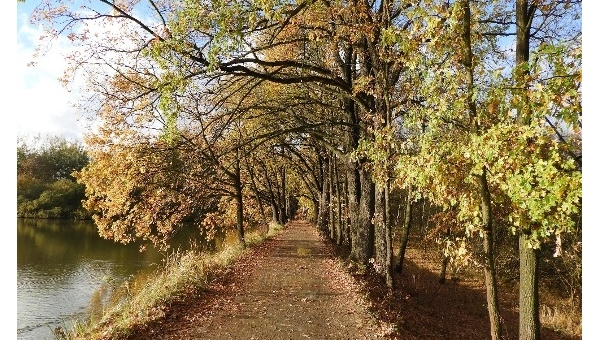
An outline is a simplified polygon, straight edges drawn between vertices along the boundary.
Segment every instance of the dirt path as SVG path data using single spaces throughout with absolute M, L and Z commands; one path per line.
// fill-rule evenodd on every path
M 365 274 L 349 274 L 339 259 L 346 259 L 348 248 L 335 246 L 320 239 L 315 228 L 304 222 L 292 222 L 276 237 L 252 248 L 224 272 L 218 273 L 205 290 L 188 294 L 181 300 L 170 305 L 164 318 L 135 331 L 129 340 L 194 339 L 261 339 L 334 339 L 473 340 L 489 339 L 489 322 L 482 279 L 463 277 L 458 281 L 451 281 L 444 285 L 439 285 L 436 271 L 439 264 L 429 261 L 417 247 L 409 247 L 403 274 L 395 274 L 395 288 L 391 296 L 382 278 L 369 271 Z M 513 290 L 501 287 L 502 318 L 505 340 L 518 339 L 518 323 L 517 300 Z M 567 336 L 552 329 L 543 327 L 541 331 L 543 340 L 580 340 L 581 337 Z
M 383 338 L 383 329 L 369 313 L 366 303 L 362 301 L 354 282 L 335 259 L 330 249 L 320 240 L 315 228 L 304 222 L 291 222 L 283 232 L 245 256 L 217 281 L 212 284 L 196 299 L 186 300 L 171 306 L 171 312 L 167 318 L 136 332 L 131 339 L 374 339 Z

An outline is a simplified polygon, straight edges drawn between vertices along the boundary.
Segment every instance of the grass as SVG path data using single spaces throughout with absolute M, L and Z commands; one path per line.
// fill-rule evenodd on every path
M 297 249 L 297 254 L 304 257 L 306 256 L 310 256 L 311 254 L 311 249 L 307 248 L 300 247 L 298 248 Z
M 240 245 L 228 246 L 216 253 L 209 254 L 193 249 L 184 252 L 176 251 L 169 255 L 161 266 L 153 272 L 143 273 L 133 277 L 120 286 L 116 287 L 106 303 L 102 303 L 102 297 L 106 292 L 106 286 L 101 287 L 94 295 L 90 303 L 91 317 L 86 321 L 74 321 L 69 332 L 59 327 L 53 332 L 56 339 L 65 340 L 88 339 L 92 340 L 109 339 L 125 339 L 136 326 L 145 324 L 165 316 L 165 311 L 169 303 L 188 292 L 207 286 L 211 276 L 230 265 L 243 254 L 245 250 L 277 234 L 284 227 L 274 224 L 270 224 L 268 233 L 252 232 L 246 234 L 246 249 Z
M 542 304 L 540 307 L 540 322 L 548 327 L 567 335 L 581 337 L 582 335 L 581 311 L 576 308 L 565 304 L 552 306 Z
M 539 283 L 539 289 L 540 299 L 539 314 L 541 327 L 548 328 L 563 334 L 567 337 L 572 338 L 580 338 L 582 335 L 582 312 L 580 304 L 575 303 L 573 299 L 557 293 L 556 290 L 547 289 L 546 284 Z M 441 264 L 441 256 L 424 248 L 430 249 L 436 245 L 420 240 L 415 237 L 409 241 L 409 246 L 408 253 L 417 266 L 421 268 L 426 269 L 434 275 L 439 275 Z M 505 308 L 512 307 L 518 309 L 519 294 L 518 275 L 516 280 L 507 281 L 498 286 L 499 290 L 505 294 L 507 299 L 500 304 Z M 458 278 L 462 282 L 479 282 L 482 287 L 483 283 L 483 274 L 480 266 L 470 265 L 460 267 L 457 272 Z M 414 286 L 416 292 L 416 285 L 418 281 L 412 278 L 411 283 L 408 287 Z M 398 254 L 397 248 L 394 248 L 394 254 Z

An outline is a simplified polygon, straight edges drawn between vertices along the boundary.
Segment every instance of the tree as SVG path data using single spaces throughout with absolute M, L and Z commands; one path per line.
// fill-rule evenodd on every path
M 516 88 L 515 95 L 517 123 L 524 128 L 523 134 L 530 139 L 523 147 L 529 151 L 529 159 L 522 159 L 522 168 L 512 175 L 513 186 L 518 178 L 530 198 L 535 197 L 535 203 L 527 204 L 523 197 L 509 189 L 509 196 L 520 208 L 514 222 L 519 230 L 520 290 L 520 317 L 519 338 L 523 340 L 540 339 L 538 283 L 539 249 L 543 238 L 569 231 L 574 227 L 573 215 L 579 211 L 581 204 L 581 174 L 575 170 L 574 162 L 578 162 L 581 168 L 581 161 L 573 157 L 574 151 L 566 145 L 566 153 L 572 157 L 568 160 L 561 156 L 557 142 L 549 140 L 550 133 L 544 131 L 544 126 L 547 122 L 561 138 L 552 121 L 566 124 L 569 129 L 577 128 L 581 113 L 580 81 L 581 73 L 579 61 L 581 57 L 580 32 L 575 24 L 574 36 L 556 35 L 555 30 L 565 23 L 553 23 L 549 18 L 554 15 L 569 16 L 576 20 L 581 10 L 572 12 L 571 7 L 577 8 L 580 4 L 560 4 L 556 2 L 517 0 L 515 8 L 516 24 L 516 53 L 514 75 Z M 542 38 L 534 61 L 530 60 L 531 39 Z M 562 47 L 574 44 L 574 50 L 569 51 Z M 534 20 L 537 12 L 541 12 L 540 20 Z M 540 79 L 542 74 L 549 74 L 548 78 Z
M 84 187 L 75 183 L 72 173 L 84 167 L 88 162 L 88 157 L 81 144 L 56 136 L 38 136 L 29 139 L 22 136 L 18 138 L 17 153 L 17 217 L 47 218 L 87 218 L 87 213 L 82 209 L 81 201 L 84 197 Z

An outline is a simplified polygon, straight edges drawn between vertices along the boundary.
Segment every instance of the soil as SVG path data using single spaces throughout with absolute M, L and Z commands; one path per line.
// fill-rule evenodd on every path
M 445 284 L 439 284 L 437 274 L 429 270 L 434 265 L 420 258 L 417 249 L 408 249 L 403 273 L 395 276 L 394 292 L 389 291 L 380 277 L 368 270 L 362 274 L 351 271 L 346 263 L 347 248 L 335 246 L 320 237 L 314 227 L 303 221 L 293 221 L 277 236 L 248 250 L 238 261 L 221 273 L 201 291 L 192 292 L 169 306 L 165 317 L 134 330 L 129 340 L 162 339 L 406 339 L 452 339 L 471 340 L 490 339 L 484 288 L 480 279 L 449 281 Z M 505 339 L 518 339 L 518 313 L 516 309 L 514 291 L 506 291 L 501 301 Z M 541 333 L 544 340 L 565 340 L 578 339 L 544 328 Z

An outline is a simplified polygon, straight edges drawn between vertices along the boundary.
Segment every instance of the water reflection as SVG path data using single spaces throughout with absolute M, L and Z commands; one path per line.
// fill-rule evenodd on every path
M 139 252 L 139 244 L 122 245 L 100 238 L 95 227 L 90 221 L 41 220 L 17 219 L 17 331 L 18 339 L 53 339 L 50 330 L 59 325 L 69 327 L 70 318 L 85 315 L 94 291 L 108 281 L 119 282 L 140 271 L 151 269 L 162 261 L 164 254 L 151 247 L 143 252 Z M 197 228 L 188 227 L 177 234 L 172 243 L 173 248 L 188 248 L 191 239 L 208 251 L 217 250 L 230 239 L 222 231 L 215 239 L 208 241 L 199 233 Z

